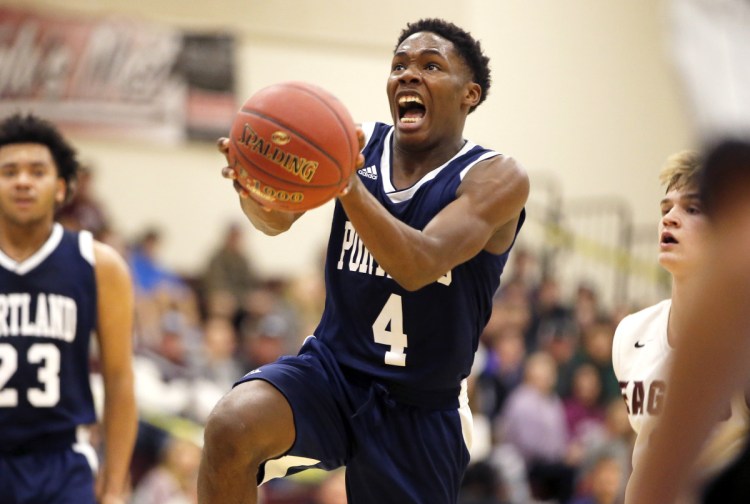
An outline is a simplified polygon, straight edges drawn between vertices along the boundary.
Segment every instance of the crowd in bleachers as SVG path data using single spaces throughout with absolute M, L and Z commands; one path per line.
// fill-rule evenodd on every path
M 629 473 L 633 436 L 611 363 L 612 340 L 616 324 L 630 309 L 604 310 L 594 289 L 582 283 L 568 301 L 553 274 L 540 272 L 535 254 L 519 245 L 511 255 L 511 262 L 495 297 L 491 319 L 482 335 L 469 385 L 470 402 L 475 419 L 472 461 L 462 487 L 460 504 L 493 504 L 545 502 L 584 504 L 612 504 L 620 502 Z M 119 236 L 87 186 L 59 217 L 69 227 L 91 229 L 98 238 L 117 247 L 129 261 L 136 292 L 135 356 L 136 394 L 141 421 L 131 471 L 134 504 L 179 504 L 196 502 L 196 481 L 203 425 L 214 404 L 243 374 L 286 353 L 294 353 L 316 324 L 325 300 L 322 266 L 318 274 L 295 278 L 268 277 L 256 269 L 244 246 L 247 234 L 254 232 L 249 224 L 226 223 L 226 231 L 199 273 L 188 276 L 179 274 L 159 258 L 163 230 L 150 228 L 131 241 Z M 296 477 L 266 484 L 261 491 L 264 504 L 336 504 L 346 502 L 341 472 L 308 471 Z
M 496 296 L 491 319 L 482 335 L 471 381 L 472 405 L 477 429 L 484 438 L 476 439 L 472 459 L 475 463 L 465 481 L 464 504 L 484 502 L 489 503 L 564 502 L 600 504 L 621 502 L 625 484 L 629 475 L 633 436 L 611 362 L 612 338 L 620 316 L 601 307 L 596 292 L 585 284 L 579 285 L 571 302 L 563 300 L 560 286 L 553 277 L 536 275 L 535 258 L 530 252 L 518 248 L 511 257 L 514 261 Z M 491 486 L 468 486 L 482 474 L 495 476 Z M 476 488 L 484 488 L 482 496 L 475 496 Z

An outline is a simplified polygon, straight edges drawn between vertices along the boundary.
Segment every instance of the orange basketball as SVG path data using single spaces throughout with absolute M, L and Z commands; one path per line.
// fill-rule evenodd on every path
M 345 188 L 357 161 L 359 146 L 354 122 L 346 107 L 333 95 L 320 87 L 304 82 L 282 82 L 262 89 L 247 100 L 238 112 L 231 127 L 229 149 L 229 162 L 237 174 L 237 181 L 247 189 L 252 197 L 266 206 L 278 210 L 301 212 L 317 207 L 331 200 Z

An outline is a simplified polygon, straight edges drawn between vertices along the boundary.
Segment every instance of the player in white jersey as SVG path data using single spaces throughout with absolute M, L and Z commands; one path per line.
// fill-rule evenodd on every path
M 698 192 L 698 179 L 701 168 L 698 153 L 686 150 L 671 157 L 661 172 L 660 178 L 667 190 L 661 202 L 662 218 L 659 225 L 659 264 L 672 274 L 672 298 L 664 301 L 624 318 L 616 330 L 613 347 L 613 364 L 628 411 L 630 423 L 637 434 L 632 465 L 637 468 L 642 452 L 648 448 L 651 422 L 661 412 L 665 395 L 669 393 L 669 384 L 666 380 L 674 348 L 684 333 L 684 287 L 695 275 L 707 243 L 708 223 L 703 211 Z M 697 462 L 698 471 L 705 479 L 732 461 L 742 447 L 748 428 L 749 411 L 744 397 L 740 395 L 734 398 L 722 416 L 722 420 Z
M 691 464 L 715 425 L 716 411 L 729 400 L 735 389 L 744 387 L 749 378 L 750 340 L 747 336 L 750 315 L 750 200 L 747 196 L 750 185 L 750 0 L 669 0 L 669 40 L 697 137 L 706 155 L 701 184 L 701 196 L 710 224 L 710 237 L 704 263 L 684 294 L 686 336 L 683 344 L 676 349 L 670 373 L 671 386 L 651 439 L 651 446 L 632 475 L 626 498 L 627 504 L 663 504 L 672 502 L 691 479 Z M 746 444 L 745 454 L 716 480 L 723 490 L 704 497 L 704 502 L 749 503 L 750 444 Z

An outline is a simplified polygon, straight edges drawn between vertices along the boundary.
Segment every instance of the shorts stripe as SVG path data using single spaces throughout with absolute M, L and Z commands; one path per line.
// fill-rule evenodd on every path
M 290 455 L 286 455 L 277 459 L 269 460 L 264 463 L 264 477 L 260 484 L 266 483 L 268 481 L 275 478 L 280 478 L 286 476 L 291 468 L 310 468 L 320 463 L 320 461 L 316 459 Z

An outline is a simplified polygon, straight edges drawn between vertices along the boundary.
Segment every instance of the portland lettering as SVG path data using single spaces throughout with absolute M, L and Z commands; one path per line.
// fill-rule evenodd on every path
M 77 306 L 75 300 L 62 295 L 40 293 L 32 304 L 32 296 L 27 293 L 11 293 L 9 294 L 0 294 L 0 337 L 26 336 L 45 337 L 71 342 L 75 339 L 77 323 Z
M 346 221 L 340 255 L 337 265 L 337 269 L 377 276 L 382 276 L 391 278 L 377 263 L 358 235 L 350 221 Z M 447 286 L 451 284 L 453 272 L 449 271 L 436 281 L 438 283 Z

